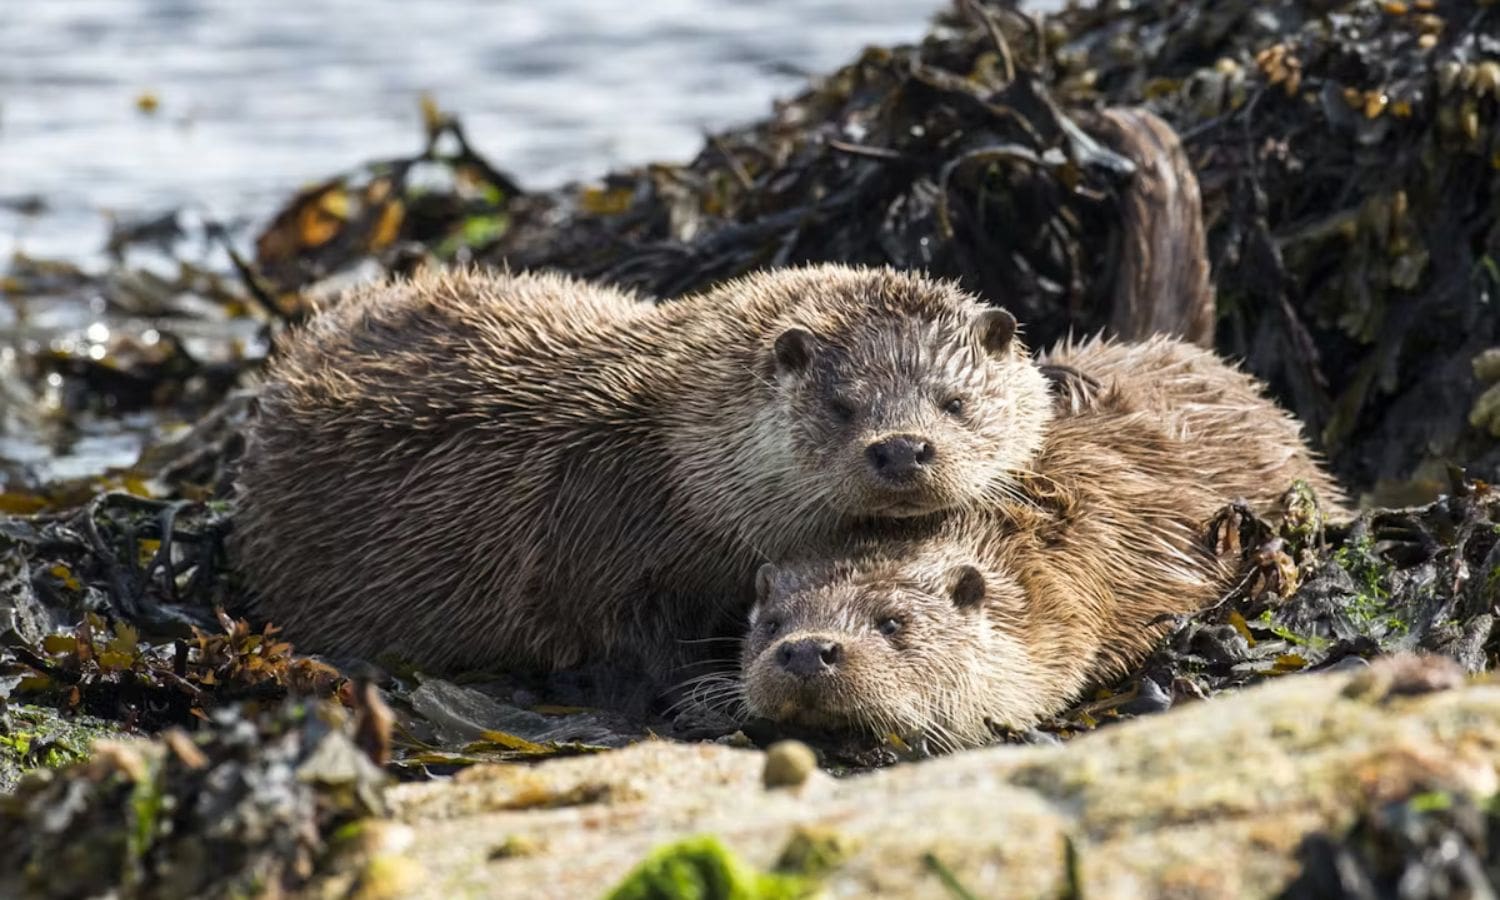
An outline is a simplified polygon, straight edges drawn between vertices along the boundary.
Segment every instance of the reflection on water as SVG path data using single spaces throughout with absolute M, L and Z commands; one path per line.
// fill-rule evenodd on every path
M 136 216 L 181 206 L 217 217 L 264 216 L 289 189 L 373 157 L 410 153 L 419 142 L 418 98 L 424 90 L 462 116 L 477 147 L 533 188 L 596 175 L 613 165 L 687 157 L 695 151 L 703 131 L 759 116 L 774 95 L 794 90 L 801 81 L 790 70 L 826 70 L 852 58 L 862 45 L 918 40 L 941 0 L 650 0 L 643 2 L 422 0 L 9 0 L 0 33 L 0 257 L 16 247 L 38 255 L 85 256 L 101 249 L 105 230 L 102 209 Z M 146 93 L 158 104 L 149 116 L 136 107 Z M 28 215 L 31 197 L 46 204 L 45 215 Z

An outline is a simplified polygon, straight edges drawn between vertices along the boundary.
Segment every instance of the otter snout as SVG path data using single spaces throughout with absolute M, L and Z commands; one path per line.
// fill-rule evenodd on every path
M 902 434 L 886 437 L 867 446 L 865 455 L 874 473 L 882 480 L 893 482 L 905 482 L 914 480 L 925 472 L 936 458 L 936 448 L 931 442 L 917 435 Z
M 784 641 L 777 649 L 775 658 L 779 667 L 790 674 L 803 678 L 808 678 L 833 671 L 844 660 L 844 649 L 840 643 L 822 638 L 803 638 Z

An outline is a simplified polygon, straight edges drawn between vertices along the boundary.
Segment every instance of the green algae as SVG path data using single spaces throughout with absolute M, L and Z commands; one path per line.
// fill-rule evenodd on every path
M 608 900 L 795 900 L 815 895 L 816 884 L 806 877 L 761 872 L 743 862 L 714 837 L 694 837 L 658 848 L 607 895 Z
M 50 708 L 26 705 L 11 706 L 0 721 L 0 792 L 10 791 L 24 774 L 40 769 L 57 769 L 86 759 L 95 740 L 120 733 L 120 726 L 87 716 L 65 717 Z

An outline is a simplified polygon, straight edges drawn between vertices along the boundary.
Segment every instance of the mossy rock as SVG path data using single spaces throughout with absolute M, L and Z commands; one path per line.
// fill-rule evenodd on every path
M 99 738 L 122 734 L 120 724 L 85 716 L 63 718 L 57 711 L 43 707 L 22 705 L 9 708 L 0 722 L 0 792 L 11 791 L 26 772 L 43 768 L 58 768 L 87 758 L 92 744 Z

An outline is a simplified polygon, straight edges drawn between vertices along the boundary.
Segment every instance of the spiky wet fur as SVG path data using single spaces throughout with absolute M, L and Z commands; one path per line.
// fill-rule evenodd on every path
M 948 748 L 987 742 L 995 725 L 1025 727 L 1062 708 L 1087 685 L 1120 677 L 1141 660 L 1169 626 L 1158 618 L 1202 608 L 1220 598 L 1237 573 L 1205 543 L 1206 524 L 1228 502 L 1242 497 L 1262 512 L 1274 513 L 1283 494 L 1296 478 L 1310 482 L 1328 512 L 1339 517 L 1345 498 L 1304 442 L 1296 421 L 1268 400 L 1255 380 L 1201 349 L 1164 338 L 1131 345 L 1095 341 L 1060 346 L 1047 357 L 1096 377 L 1102 385 L 1091 403 L 1053 421 L 1032 472 L 1019 483 L 1024 500 L 913 527 L 907 537 L 876 536 L 846 555 L 815 557 L 777 567 L 752 614 L 742 657 L 743 700 L 752 714 L 817 726 L 851 726 L 880 734 L 921 732 Z M 773 660 L 780 642 L 808 637 L 841 643 L 846 657 L 835 670 L 807 681 L 789 676 Z M 977 607 L 961 608 L 950 595 L 952 574 L 961 566 L 975 566 L 985 579 L 985 601 Z M 891 615 L 904 621 L 894 636 L 881 635 L 877 625 Z
M 846 464 L 858 441 L 884 427 L 932 427 L 942 431 L 945 467 L 931 486 L 934 508 L 979 506 L 1005 493 L 1016 472 L 1027 468 L 1050 415 L 1047 385 L 1018 340 L 998 357 L 975 346 L 970 327 L 983 306 L 951 285 L 893 271 L 820 266 L 759 273 L 697 296 L 654 306 L 631 296 L 557 276 L 452 273 L 360 289 L 313 320 L 269 370 L 239 475 L 234 554 L 262 617 L 281 625 L 302 650 L 368 656 L 389 648 L 425 667 L 565 668 L 595 659 L 637 664 L 662 677 L 703 652 L 710 638 L 735 631 L 751 601 L 750 578 L 760 562 L 803 548 L 835 550 L 847 535 L 846 518 L 873 512 Z M 778 371 L 771 347 L 779 332 L 793 326 L 809 329 L 829 348 L 802 374 Z M 900 391 L 956 386 L 977 397 L 974 422 L 947 422 Z M 863 415 L 835 434 L 823 420 L 828 390 L 858 391 Z

